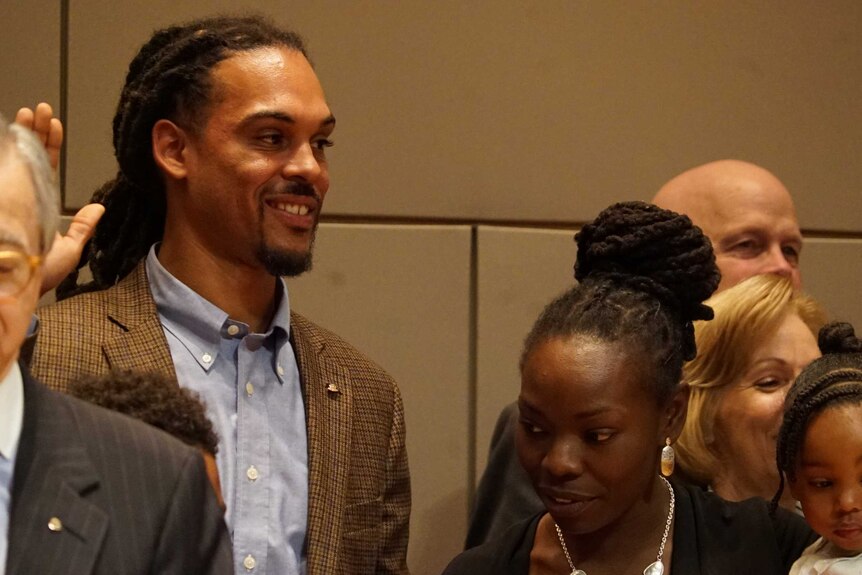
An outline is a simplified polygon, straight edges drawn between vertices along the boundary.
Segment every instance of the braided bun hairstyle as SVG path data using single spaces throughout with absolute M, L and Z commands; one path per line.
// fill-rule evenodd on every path
M 854 328 L 851 324 L 844 322 L 833 322 L 823 327 L 818 334 L 818 346 L 828 361 L 833 356 L 841 354 L 857 354 L 862 353 L 862 340 L 856 336 Z M 852 362 L 852 358 L 846 358 Z
M 807 428 L 814 417 L 828 408 L 844 404 L 862 404 L 862 341 L 857 337 L 851 324 L 842 322 L 833 322 L 820 329 L 818 343 L 823 356 L 809 364 L 799 375 L 788 393 L 785 403 L 784 416 L 777 440 L 776 457 L 781 480 L 778 491 L 771 502 L 774 510 L 783 492 L 785 476 L 791 481 L 795 480 L 796 465 L 803 445 Z
M 165 189 L 161 174 L 153 158 L 151 132 L 154 125 L 159 119 L 168 119 L 195 134 L 205 127 L 212 91 L 211 73 L 217 64 L 237 53 L 270 46 L 281 46 L 298 51 L 307 57 L 302 39 L 295 33 L 280 29 L 259 16 L 227 17 L 222 16 L 198 20 L 156 31 L 131 62 L 113 121 L 113 144 L 119 167 L 116 177 L 99 188 L 90 201 L 104 204 L 106 210 L 83 254 L 77 269 L 89 264 L 94 280 L 78 287 L 76 270 L 57 287 L 57 300 L 80 293 L 108 288 L 128 274 L 147 253 L 151 245 L 162 238 L 166 211 Z
M 580 283 L 563 294 L 547 306 L 526 338 L 521 358 L 521 368 L 537 344 L 553 338 L 587 334 L 609 342 L 623 342 L 642 352 L 642 357 L 653 363 L 657 398 L 662 402 L 671 396 L 682 376 L 682 365 L 697 355 L 692 321 L 712 319 L 712 310 L 703 303 L 717 287 L 720 277 L 709 239 L 686 216 L 642 202 L 625 202 L 610 206 L 575 236 L 578 249 L 575 277 Z

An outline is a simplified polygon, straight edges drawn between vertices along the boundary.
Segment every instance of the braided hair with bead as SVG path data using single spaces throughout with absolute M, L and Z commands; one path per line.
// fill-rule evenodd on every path
M 222 16 L 198 20 L 156 31 L 131 62 L 113 121 L 113 144 L 119 167 L 116 177 L 99 188 L 92 197 L 93 202 L 102 203 L 106 209 L 94 235 L 82 254 L 78 269 L 88 264 L 94 277 L 91 283 L 77 285 L 78 275 L 75 271 L 57 287 L 58 300 L 80 293 L 99 290 L 112 286 L 129 273 L 146 254 L 150 246 L 163 237 L 166 210 L 165 188 L 160 171 L 153 158 L 151 133 L 154 125 L 159 119 L 168 119 L 194 133 L 204 127 L 212 97 L 211 72 L 217 64 L 237 53 L 264 47 L 281 46 L 307 55 L 302 39 L 295 33 L 283 30 L 258 16 L 231 17 Z
M 653 363 L 656 396 L 660 403 L 670 397 L 681 381 L 683 363 L 696 357 L 696 348 L 692 321 L 712 319 L 712 309 L 702 303 L 716 290 L 720 278 L 710 241 L 686 216 L 642 202 L 624 202 L 609 206 L 575 236 L 578 251 L 574 277 L 580 282 L 547 306 L 526 338 L 521 358 L 521 368 L 536 345 L 551 338 L 578 335 L 593 336 L 608 342 L 623 342 L 642 352 L 642 356 Z
M 837 405 L 862 403 L 862 341 L 856 335 L 852 325 L 844 322 L 833 322 L 823 327 L 819 332 L 818 343 L 823 356 L 809 364 L 799 375 L 787 395 L 782 423 L 777 440 L 776 461 L 780 477 L 779 487 L 771 503 L 771 510 L 776 510 L 784 488 L 785 478 L 794 481 L 798 457 L 802 449 L 808 427 L 813 418 L 826 409 Z

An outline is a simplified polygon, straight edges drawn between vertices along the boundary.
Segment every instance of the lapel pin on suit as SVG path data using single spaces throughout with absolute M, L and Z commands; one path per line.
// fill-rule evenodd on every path
M 63 525 L 61 520 L 57 517 L 51 517 L 48 522 L 48 529 L 53 532 L 59 532 L 63 530 Z
M 337 395 L 341 393 L 339 389 L 336 384 L 332 383 L 329 383 L 326 389 L 328 393 L 332 396 L 333 396 Z

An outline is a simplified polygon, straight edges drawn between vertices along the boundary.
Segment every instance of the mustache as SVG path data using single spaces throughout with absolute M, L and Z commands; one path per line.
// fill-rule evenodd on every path
M 288 181 L 272 187 L 264 196 L 267 198 L 280 195 L 289 195 L 311 197 L 319 202 L 321 200 L 320 196 L 312 185 L 306 182 L 300 181 Z

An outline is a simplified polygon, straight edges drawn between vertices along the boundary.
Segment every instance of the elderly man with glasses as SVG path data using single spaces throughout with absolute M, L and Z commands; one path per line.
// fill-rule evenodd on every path
M 45 257 L 54 242 L 58 220 L 56 186 L 44 146 L 25 127 L 9 126 L 0 117 L 0 573 L 74 573 L 79 574 L 152 573 L 232 573 L 229 537 L 198 451 L 145 424 L 48 390 L 34 380 L 18 361 L 42 287 Z

